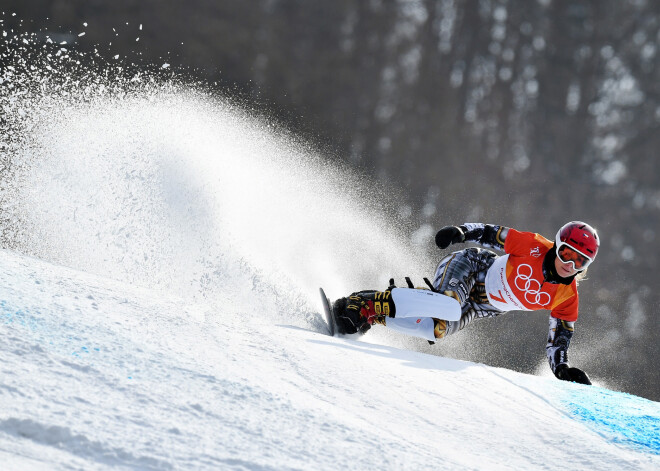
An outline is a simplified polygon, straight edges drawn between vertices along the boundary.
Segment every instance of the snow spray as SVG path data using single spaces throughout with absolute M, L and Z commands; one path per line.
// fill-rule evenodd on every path
M 108 63 L 96 55 L 83 54 L 48 40 L 27 35 L 5 39 L 0 104 L 3 111 L 0 132 L 4 167 L 1 178 L 2 229 L 3 245 L 45 260 L 150 288 L 156 288 L 198 301 L 244 303 L 244 312 L 258 311 L 270 316 L 285 310 L 316 318 L 318 287 L 322 285 L 335 298 L 359 289 L 384 288 L 389 277 L 431 273 L 434 261 L 425 260 L 409 243 L 401 222 L 395 220 L 395 200 L 364 177 L 314 150 L 312 146 L 221 94 L 172 73 L 165 78 L 160 74 Z

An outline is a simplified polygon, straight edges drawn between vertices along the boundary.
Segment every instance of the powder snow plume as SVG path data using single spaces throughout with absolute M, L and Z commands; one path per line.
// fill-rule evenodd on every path
M 259 310 L 271 316 L 287 310 L 314 324 L 319 284 L 338 297 L 358 288 L 385 286 L 389 276 L 428 272 L 433 267 L 410 247 L 405 236 L 393 229 L 394 201 L 350 171 L 263 117 L 247 111 L 233 100 L 172 74 L 164 77 L 102 62 L 99 56 L 80 54 L 63 46 L 40 43 L 35 36 L 22 36 L 6 42 L 0 102 L 4 112 L 1 130 L 4 167 L 1 192 L 3 245 L 51 262 L 199 300 L 253 304 L 257 294 Z

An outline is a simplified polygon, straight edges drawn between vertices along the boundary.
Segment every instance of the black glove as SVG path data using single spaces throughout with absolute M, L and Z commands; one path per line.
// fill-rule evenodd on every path
M 450 245 L 454 243 L 459 243 L 465 241 L 465 236 L 463 232 L 459 227 L 453 226 L 446 226 L 439 230 L 435 237 L 435 241 L 438 247 L 442 249 L 446 248 Z
M 577 368 L 573 367 L 569 367 L 565 364 L 562 364 L 556 367 L 555 375 L 559 380 L 569 381 L 581 384 L 590 385 L 592 384 L 585 372 Z

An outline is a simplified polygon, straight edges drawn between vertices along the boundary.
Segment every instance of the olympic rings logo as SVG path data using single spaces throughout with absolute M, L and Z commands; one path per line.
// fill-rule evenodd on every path
M 551 302 L 551 298 L 550 294 L 541 291 L 541 283 L 537 280 L 532 278 L 533 270 L 531 266 L 527 264 L 520 264 L 517 269 L 517 275 L 514 281 L 514 283 L 517 289 L 525 293 L 525 300 L 531 304 L 537 304 L 541 306 L 545 306 Z M 526 270 L 522 270 L 523 268 L 528 269 L 528 274 Z

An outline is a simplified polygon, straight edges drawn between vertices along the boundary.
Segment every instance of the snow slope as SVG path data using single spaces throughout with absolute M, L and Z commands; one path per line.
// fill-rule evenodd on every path
M 423 248 L 433 231 L 428 225 L 411 234 L 409 212 L 398 207 L 397 189 L 318 155 L 309 145 L 226 99 L 171 78 L 166 80 L 141 72 L 129 77 L 120 65 L 85 66 L 96 60 L 57 44 L 44 49 L 37 36 L 9 38 L 0 77 L 0 134 L 4 166 L 0 176 L 0 235 L 3 244 L 17 250 L 0 252 L 0 470 L 85 469 L 445 469 L 659 469 L 659 406 L 655 402 L 595 387 L 585 387 L 420 353 L 419 343 L 376 327 L 363 338 L 327 337 L 318 299 L 319 283 L 332 298 L 360 289 L 385 287 L 388 279 L 432 274 L 437 256 L 427 257 Z M 458 338 L 447 340 L 464 349 L 479 347 Z
M 595 387 L 587 387 L 370 343 L 370 338 L 332 338 L 324 334 L 320 313 L 308 313 L 317 323 L 318 329 L 301 328 L 295 317 L 289 322 L 254 314 L 253 307 L 228 305 L 219 310 L 63 267 L 4 250 L 0 254 L 1 343 L 0 348 L 0 461 L 7 470 L 78 469 L 428 469 L 558 469 L 557 459 L 566 459 L 572 469 L 653 470 L 660 466 L 660 404 L 648 400 Z

